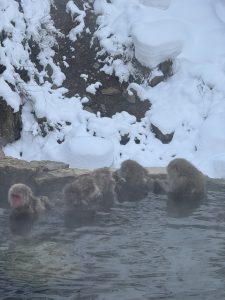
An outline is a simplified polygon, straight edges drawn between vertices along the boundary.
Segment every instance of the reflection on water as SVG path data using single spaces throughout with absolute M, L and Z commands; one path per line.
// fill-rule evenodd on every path
M 224 190 L 218 190 L 209 192 L 208 202 L 200 206 L 191 216 L 180 218 L 173 218 L 168 215 L 166 209 L 166 198 L 151 195 L 139 203 L 124 203 L 115 207 L 110 214 L 97 214 L 95 225 L 71 229 L 65 227 L 62 212 L 51 211 L 51 215 L 41 217 L 34 225 L 30 234 L 22 237 L 13 235 L 10 231 L 8 224 L 9 212 L 5 210 L 0 212 L 0 291 L 1 299 L 51 299 L 108 300 L 121 299 L 125 300 L 158 299 L 225 299 L 224 281 L 225 277 L 225 211 Z

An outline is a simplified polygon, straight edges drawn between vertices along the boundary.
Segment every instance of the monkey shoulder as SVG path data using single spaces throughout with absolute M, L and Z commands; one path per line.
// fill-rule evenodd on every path
M 32 201 L 33 203 L 33 212 L 36 213 L 40 213 L 45 211 L 46 210 L 50 209 L 50 202 L 47 196 L 42 196 L 38 197 L 33 197 Z

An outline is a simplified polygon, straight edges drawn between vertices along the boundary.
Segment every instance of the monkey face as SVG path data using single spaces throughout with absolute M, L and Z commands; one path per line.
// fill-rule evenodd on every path
M 27 186 L 22 184 L 16 184 L 12 186 L 9 191 L 9 195 L 8 197 L 10 206 L 14 209 L 19 209 L 29 205 L 32 197 L 32 193 L 31 189 Z
M 11 193 L 10 204 L 12 208 L 17 208 L 23 206 L 23 204 L 24 204 L 22 199 L 21 196 L 21 195 L 14 193 L 12 195 Z

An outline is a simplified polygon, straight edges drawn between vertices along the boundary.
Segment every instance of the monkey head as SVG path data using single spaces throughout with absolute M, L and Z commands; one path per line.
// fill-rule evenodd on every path
M 78 209 L 87 208 L 96 205 L 98 200 L 101 196 L 101 192 L 99 188 L 96 184 L 93 177 L 89 174 L 85 174 L 78 176 L 73 182 L 67 185 L 66 186 L 64 190 L 64 197 L 66 205 L 71 208 L 80 208 Z
M 8 193 L 8 201 L 10 205 L 13 209 L 19 209 L 25 207 L 29 207 L 33 194 L 31 189 L 26 185 L 21 183 L 19 183 L 11 186 Z

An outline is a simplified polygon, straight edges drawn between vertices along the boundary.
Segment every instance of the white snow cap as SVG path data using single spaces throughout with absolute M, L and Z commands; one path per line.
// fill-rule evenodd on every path
M 140 0 L 140 3 L 146 6 L 150 6 L 155 7 L 162 9 L 167 9 L 169 7 L 171 0 Z
M 84 169 L 93 169 L 103 167 L 108 167 L 112 165 L 113 161 L 113 153 L 114 151 L 112 143 L 109 140 L 101 138 L 89 136 L 84 137 L 76 137 L 68 142 L 68 158 L 70 162 L 70 167 L 74 167 Z
M 134 24 L 132 32 L 135 49 L 135 56 L 142 64 L 151 68 L 156 67 L 160 63 L 166 60 L 175 58 L 182 52 L 185 41 L 188 35 L 185 26 L 182 22 L 170 20 L 162 20 L 162 21 L 143 23 L 138 23 Z

